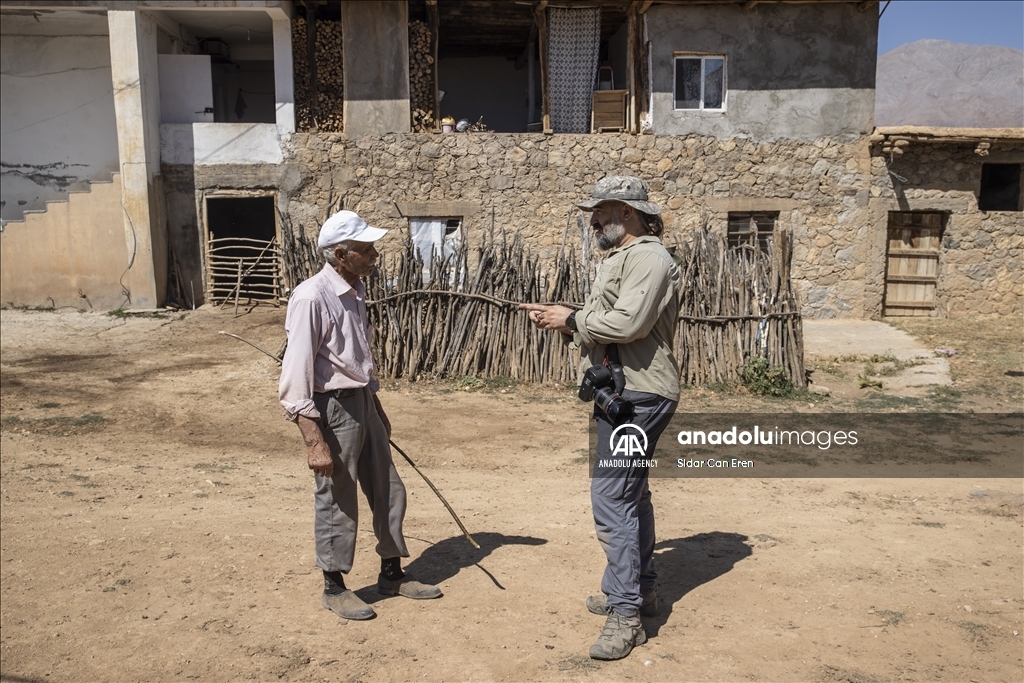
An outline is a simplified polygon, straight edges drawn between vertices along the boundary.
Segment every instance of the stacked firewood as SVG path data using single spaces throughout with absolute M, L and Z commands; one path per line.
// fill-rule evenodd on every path
M 433 115 L 434 103 L 434 59 L 432 54 L 431 31 L 425 22 L 414 20 L 409 23 L 409 73 L 411 116 L 411 124 L 413 132 L 428 132 L 434 130 L 437 125 Z
M 307 51 L 307 23 L 305 17 L 299 17 L 292 22 L 295 102 L 296 117 L 299 130 L 306 131 L 315 129 L 324 132 L 341 132 L 343 128 L 343 78 L 342 25 L 340 21 L 316 20 L 316 77 L 317 105 L 315 113 L 311 105 Z

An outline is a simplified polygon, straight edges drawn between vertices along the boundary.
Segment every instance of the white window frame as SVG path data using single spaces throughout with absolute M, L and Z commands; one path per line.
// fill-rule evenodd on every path
M 676 52 L 673 55 L 673 75 L 672 79 L 673 85 L 673 111 L 690 112 L 702 111 L 715 112 L 725 112 L 727 107 L 728 86 L 727 82 L 728 68 L 727 56 L 723 54 Z M 676 88 L 677 82 L 677 67 L 680 58 L 701 59 L 701 82 L 700 107 L 695 109 L 677 109 L 675 104 L 678 100 Z M 723 60 L 722 75 L 722 103 L 720 108 L 705 108 L 704 103 L 705 79 L 705 63 L 707 59 L 719 59 Z

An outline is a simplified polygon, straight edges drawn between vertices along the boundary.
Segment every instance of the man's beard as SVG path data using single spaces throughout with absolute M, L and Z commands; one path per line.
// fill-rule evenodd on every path
M 601 250 L 609 250 L 616 246 L 625 234 L 625 228 L 620 224 L 609 225 L 600 225 L 600 230 L 597 234 L 597 243 Z

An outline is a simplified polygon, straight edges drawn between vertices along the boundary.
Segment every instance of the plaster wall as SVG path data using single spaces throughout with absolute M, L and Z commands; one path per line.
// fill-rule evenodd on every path
M 342 16 L 344 75 L 344 96 L 343 114 L 346 135 L 352 138 L 396 132 L 408 132 L 410 128 L 408 21 L 408 5 L 404 2 L 389 2 L 381 0 L 347 1 L 342 2 Z
M 213 70 L 221 72 L 222 102 L 219 108 L 221 115 L 217 121 L 235 123 L 276 123 L 275 100 L 274 68 L 271 60 L 239 60 L 236 64 L 242 68 L 235 68 L 231 65 L 215 66 Z
M 872 131 L 878 19 L 877 11 L 856 12 L 856 3 L 761 4 L 746 12 L 740 4 L 690 5 L 653 5 L 646 14 L 647 29 L 651 44 L 652 66 L 653 131 L 660 135 L 712 135 L 719 138 L 748 137 L 757 140 L 793 139 L 810 141 L 825 136 L 855 136 Z M 726 55 L 727 98 L 725 112 L 673 110 L 674 52 Z
M 161 124 L 160 129 L 162 163 L 170 165 L 193 164 L 201 166 L 208 165 L 236 164 L 243 165 L 281 163 L 283 159 L 278 126 L 272 123 L 197 123 L 193 124 Z
M 273 50 L 275 105 L 275 119 L 281 134 L 286 135 L 295 131 L 294 96 L 294 69 L 292 51 L 292 32 L 290 19 L 284 19 L 274 18 L 273 23 Z
M 50 204 L 46 213 L 29 214 L 25 221 L 8 224 L 0 235 L 0 301 L 5 305 L 16 305 L 106 310 L 120 307 L 126 300 L 119 280 L 128 263 L 122 216 L 120 174 L 114 174 L 112 181 L 91 184 L 89 192 L 71 192 L 68 200 Z
M 161 123 L 176 124 L 199 122 L 213 122 L 213 89 L 211 73 L 211 58 L 207 55 L 159 54 L 158 61 L 160 80 Z
M 117 136 L 110 66 L 110 54 L 105 15 L 63 11 L 60 15 L 44 14 L 38 22 L 31 17 L 3 15 L 0 46 L 0 101 L 2 105 L 0 148 L 0 220 L 22 220 L 24 210 L 43 210 L 47 200 L 66 199 L 68 190 L 85 189 L 89 180 L 107 181 L 118 168 Z

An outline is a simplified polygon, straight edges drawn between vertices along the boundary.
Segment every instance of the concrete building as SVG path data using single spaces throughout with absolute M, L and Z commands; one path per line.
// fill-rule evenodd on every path
M 169 242 L 167 194 L 162 175 L 162 160 L 213 163 L 243 159 L 245 164 L 273 164 L 282 161 L 280 138 L 294 131 L 290 32 L 291 2 L 5 2 L 0 5 L 2 80 L 2 216 L 0 300 L 14 305 L 150 308 L 165 304 L 169 277 L 177 277 L 175 246 Z M 199 274 L 191 285 L 202 301 L 203 279 Z M 97 186 L 114 182 L 117 193 Z M 123 236 L 119 243 L 110 239 L 115 232 Z M 202 244 L 195 234 L 190 244 Z
M 242 283 L 246 292 L 276 299 L 289 288 L 287 263 L 333 209 L 349 207 L 392 232 L 385 244 L 457 239 L 473 243 L 492 228 L 518 230 L 539 253 L 554 257 L 571 204 L 605 174 L 630 173 L 646 177 L 675 234 L 706 222 L 737 245 L 785 228 L 795 235 L 793 279 L 806 316 L 1018 314 L 1024 310 L 1021 166 L 1024 161 L 1024 130 L 875 130 L 872 122 L 878 9 L 873 2 L 747 2 L 568 0 L 555 4 L 432 0 L 341 2 L 2 2 L 3 217 L 1 301 L 5 304 L 150 308 L 172 299 L 185 306 L 228 296 Z M 442 116 L 486 124 L 487 132 L 441 133 Z

